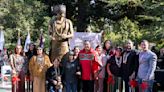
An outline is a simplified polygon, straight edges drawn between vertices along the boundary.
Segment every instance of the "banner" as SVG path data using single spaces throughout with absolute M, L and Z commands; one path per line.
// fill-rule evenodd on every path
M 21 45 L 21 38 L 19 37 L 17 41 L 17 45 Z
M 41 32 L 40 39 L 40 41 L 39 46 L 43 48 L 44 48 L 44 41 L 43 32 Z
M 76 46 L 79 46 L 81 50 L 82 49 L 84 48 L 83 44 L 85 40 L 86 40 L 90 41 L 91 45 L 91 46 L 94 50 L 95 48 L 98 44 L 101 44 L 101 37 L 102 37 L 101 33 L 94 33 L 80 32 L 74 32 L 74 37 L 73 38 L 69 40 L 70 50 L 74 50 L 72 49 Z
M 2 30 L 0 30 L 0 50 L 4 50 L 3 49 L 5 43 L 4 34 Z
M 27 35 L 24 47 L 24 52 L 28 52 L 29 48 L 29 44 L 31 43 L 30 36 L 30 34 L 28 30 L 28 35 Z

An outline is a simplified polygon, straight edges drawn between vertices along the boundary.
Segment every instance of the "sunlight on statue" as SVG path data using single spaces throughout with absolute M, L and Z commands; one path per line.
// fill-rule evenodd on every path
M 49 26 L 49 34 L 51 39 L 50 50 L 50 59 L 51 61 L 55 59 L 56 58 L 60 58 L 61 60 L 63 56 L 69 51 L 69 47 L 68 40 L 73 37 L 73 31 L 74 33 L 73 26 L 71 20 L 67 19 L 66 16 L 66 6 L 64 5 L 58 5 L 53 7 L 53 13 L 54 15 L 50 21 Z

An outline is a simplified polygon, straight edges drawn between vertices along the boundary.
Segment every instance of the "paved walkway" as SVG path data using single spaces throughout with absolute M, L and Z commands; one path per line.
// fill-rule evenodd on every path
M 1 81 L 0 84 L 0 92 L 11 92 L 11 82 L 5 83 L 3 85 Z M 25 87 L 27 87 L 26 84 Z M 27 91 L 27 90 L 26 89 L 26 91 Z
M 11 83 L 4 83 L 3 85 L 1 81 L 0 84 L 0 92 L 11 92 Z
M 3 89 L 0 88 L 0 92 L 11 92 L 11 90 Z

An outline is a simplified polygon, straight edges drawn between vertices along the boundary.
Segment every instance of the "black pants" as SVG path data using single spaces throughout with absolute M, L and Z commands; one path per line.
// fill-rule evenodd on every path
M 129 92 L 129 77 L 123 77 L 123 81 L 125 82 L 125 92 Z
M 80 78 L 78 78 L 77 91 L 77 92 L 81 92 L 82 88 L 82 82 Z
M 104 85 L 103 89 L 104 87 L 103 92 L 107 92 L 107 78 L 104 78 Z
M 82 80 L 82 83 L 83 87 L 82 88 L 83 92 L 94 92 L 94 81 L 92 80 Z

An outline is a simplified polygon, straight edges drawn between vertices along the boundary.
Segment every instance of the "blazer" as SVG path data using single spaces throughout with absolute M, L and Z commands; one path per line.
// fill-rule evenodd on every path
M 132 49 L 129 53 L 128 51 L 129 54 L 127 58 L 127 62 L 125 63 L 124 64 L 122 60 L 122 64 L 121 66 L 122 74 L 123 76 L 121 77 L 126 78 L 124 77 L 129 78 L 129 76 L 131 76 L 133 72 L 135 72 L 137 76 L 139 62 L 138 61 L 138 56 L 137 51 L 133 50 Z M 124 51 L 123 53 L 124 55 L 126 51 Z
M 149 50 L 145 52 L 140 52 L 139 57 L 139 65 L 138 74 L 138 78 L 145 80 L 150 80 L 154 79 L 154 73 L 156 68 L 157 60 L 157 55 L 153 52 Z

